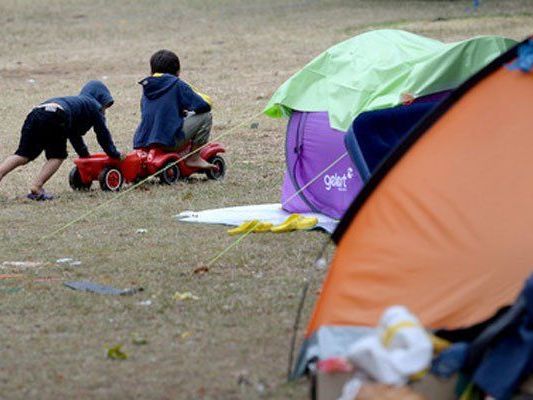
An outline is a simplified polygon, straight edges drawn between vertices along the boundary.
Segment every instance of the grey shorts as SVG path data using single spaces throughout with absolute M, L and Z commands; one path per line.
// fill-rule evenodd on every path
M 210 133 L 212 126 L 212 115 L 210 111 L 209 113 L 196 114 L 189 116 L 184 119 L 184 123 L 182 129 L 184 133 L 184 138 L 178 141 L 177 146 L 178 148 L 184 145 L 185 143 L 190 141 L 193 145 L 198 146 L 206 144 L 209 140 Z

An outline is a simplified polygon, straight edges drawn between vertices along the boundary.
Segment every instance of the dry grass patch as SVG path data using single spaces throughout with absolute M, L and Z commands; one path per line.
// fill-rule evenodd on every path
M 521 39 L 532 25 L 529 1 L 484 2 L 478 16 L 465 15 L 467 1 L 280 1 L 132 1 L 3 0 L 0 6 L 0 75 L 2 124 L 0 128 L 0 158 L 5 157 L 16 148 L 23 119 L 32 106 L 49 97 L 76 93 L 86 79 L 105 79 L 117 101 L 107 116 L 119 149 L 130 149 L 132 136 L 139 119 L 140 86 L 136 82 L 147 73 L 149 56 L 157 49 L 166 47 L 177 51 L 182 59 L 184 77 L 215 98 L 213 136 L 235 130 L 222 140 L 227 147 L 228 175 L 224 182 L 209 182 L 199 178 L 169 188 L 150 183 L 107 205 L 104 209 L 45 241 L 38 239 L 113 197 L 103 192 L 75 193 L 70 190 L 66 179 L 73 162 L 69 158 L 47 187 L 61 198 L 46 204 L 32 204 L 22 198 L 41 161 L 17 171 L 0 184 L 0 261 L 30 260 L 48 262 L 46 267 L 25 270 L 21 279 L 0 280 L 0 299 L 3 305 L 0 315 L 0 394 L 6 398 L 204 398 L 208 399 L 273 398 L 304 398 L 306 391 L 305 383 L 285 384 L 285 377 L 289 338 L 301 286 L 308 274 L 316 274 L 304 314 L 308 316 L 324 271 L 315 271 L 312 262 L 327 236 L 319 232 L 252 235 L 203 274 L 193 272 L 236 239 L 227 236 L 223 227 L 180 224 L 173 217 L 179 211 L 278 201 L 284 165 L 284 122 L 258 116 L 271 94 L 285 79 L 326 48 L 372 26 L 399 27 L 450 41 L 481 33 L 506 35 Z M 71 291 L 60 284 L 68 280 L 90 280 L 119 287 L 142 286 L 146 291 L 130 297 L 109 297 Z M 106 359 L 106 348 L 121 343 L 129 359 L 118 361 Z M 82 262 L 80 267 L 59 266 L 54 261 L 67 256 Z M 180 302 L 173 299 L 176 292 L 190 291 L 200 299 Z M 93 134 L 87 135 L 91 150 L 97 149 Z M 148 344 L 134 345 L 133 340 L 140 337 Z M 148 230 L 142 235 L 135 233 L 139 227 Z M 16 269 L 5 269 L 1 273 L 18 273 Z M 252 122 L 258 122 L 258 129 L 249 129 Z M 57 279 L 43 282 L 35 278 Z

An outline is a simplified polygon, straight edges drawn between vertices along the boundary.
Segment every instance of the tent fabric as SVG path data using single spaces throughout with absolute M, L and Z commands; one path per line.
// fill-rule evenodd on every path
M 370 173 L 365 164 L 355 165 L 348 156 L 335 162 L 347 154 L 344 142 L 344 136 L 354 117 L 363 112 L 388 108 L 399 105 L 404 94 L 409 93 L 416 96 L 416 101 L 435 101 L 451 88 L 455 88 L 469 76 L 509 47 L 514 41 L 494 36 L 480 37 L 452 44 L 446 44 L 406 32 L 394 30 L 378 30 L 360 35 L 333 47 L 314 60 L 281 86 L 271 99 L 265 110 L 265 114 L 276 117 L 290 116 L 286 138 L 286 170 L 283 182 L 281 200 L 284 209 L 290 212 L 319 212 L 336 219 L 341 217 L 359 192 Z M 388 153 L 383 150 L 374 160 L 381 160 Z M 400 140 L 400 135 L 396 140 L 385 144 L 391 148 Z M 400 134 L 407 134 L 407 127 L 402 127 Z
M 335 329 L 375 326 L 382 311 L 392 304 L 403 304 L 415 313 L 426 327 L 451 329 L 465 327 L 488 318 L 504 305 L 512 303 L 520 290 L 522 283 L 533 270 L 533 210 L 531 201 L 533 194 L 531 159 L 533 115 L 530 110 L 533 99 L 533 74 L 509 69 L 504 66 L 516 57 L 518 47 L 514 47 L 466 82 L 419 124 L 374 174 L 344 216 L 332 237 L 338 245 L 308 327 L 297 372 L 308 359 L 307 349 L 315 347 L 318 332 Z M 330 341 L 314 352 L 322 354 L 335 347 L 335 339 L 330 336 Z
M 367 181 L 379 165 L 386 157 L 406 136 L 411 129 L 427 114 L 435 107 L 438 102 L 424 102 L 415 104 L 398 106 L 388 109 L 365 112 L 359 115 L 354 121 L 345 137 L 345 144 L 348 152 L 364 181 Z
M 403 138 L 416 123 L 441 100 L 447 96 L 450 92 L 441 92 L 419 98 L 411 105 L 362 113 L 355 120 L 347 134 L 330 127 L 327 112 L 305 112 L 293 111 L 287 127 L 286 144 L 286 170 L 283 183 L 281 200 L 285 211 L 302 213 L 319 212 L 336 219 L 341 217 L 359 192 L 373 170 Z
M 291 117 L 287 128 L 286 145 L 286 164 L 287 168 L 282 189 L 281 201 L 284 209 L 290 212 L 318 212 L 339 220 L 363 185 L 363 181 L 347 153 L 344 143 L 345 132 L 337 131 L 329 126 L 327 113 L 308 113 L 294 112 Z
M 367 32 L 335 45 L 317 57 L 289 79 L 276 91 L 265 108 L 264 114 L 273 117 L 289 116 L 293 110 L 316 112 L 328 112 L 331 128 L 346 132 L 354 118 L 362 112 L 392 107 L 400 104 L 402 96 L 408 93 L 417 96 L 421 96 L 456 87 L 517 42 L 497 36 L 481 36 L 458 42 L 447 44 L 404 31 L 387 29 Z

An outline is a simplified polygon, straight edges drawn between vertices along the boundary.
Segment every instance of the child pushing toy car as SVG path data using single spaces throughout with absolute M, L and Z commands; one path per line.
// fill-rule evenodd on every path
M 201 94 L 179 78 L 180 68 L 180 60 L 176 54 L 168 50 L 160 50 L 153 54 L 150 60 L 151 75 L 140 82 L 143 87 L 143 94 L 141 100 L 141 121 L 134 135 L 134 151 L 129 153 L 123 161 L 110 160 L 104 154 L 96 154 L 89 158 L 74 160 L 75 166 L 69 176 L 70 186 L 76 190 L 85 190 L 90 188 L 93 181 L 98 181 L 102 190 L 111 191 L 119 191 L 124 183 L 139 182 L 151 176 L 157 176 L 162 184 L 173 184 L 180 178 L 185 178 L 195 173 L 205 173 L 208 178 L 216 180 L 223 179 L 225 172 L 225 161 L 219 154 L 226 150 L 220 143 L 208 143 L 212 122 L 210 100 L 207 96 Z
M 16 168 L 34 160 L 44 151 L 47 160 L 31 184 L 30 191 L 27 197 L 33 200 L 50 200 L 54 197 L 44 191 L 43 186 L 56 172 L 67 157 L 67 138 L 70 142 L 80 157 L 89 157 L 89 152 L 84 142 L 83 137 L 92 127 L 95 131 L 98 142 L 108 156 L 112 158 L 121 159 L 122 155 L 115 146 L 105 120 L 105 110 L 113 105 L 113 99 L 108 88 L 101 81 L 89 81 L 82 89 L 78 96 L 57 97 L 52 98 L 33 108 L 27 117 L 22 127 L 19 147 L 13 155 L 7 157 L 0 165 L 0 181 L 10 172 Z
M 180 70 L 180 60 L 176 54 L 168 50 L 160 50 L 153 54 L 150 60 L 151 71 L 152 75 L 140 81 L 143 88 L 143 93 L 141 101 L 141 121 L 134 135 L 134 148 L 138 149 L 158 146 L 170 151 L 176 151 L 190 141 L 192 154 L 185 161 L 186 165 L 192 168 L 212 169 L 217 167 L 204 160 L 196 150 L 208 142 L 212 123 L 211 109 L 209 98 L 196 93 L 189 85 L 179 78 Z

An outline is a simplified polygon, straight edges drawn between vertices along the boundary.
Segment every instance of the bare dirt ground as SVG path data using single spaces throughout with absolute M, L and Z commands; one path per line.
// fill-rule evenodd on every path
M 42 398 L 245 399 L 252 398 L 289 399 L 306 398 L 306 382 L 286 383 L 287 359 L 291 329 L 302 283 L 311 274 L 314 284 L 303 315 L 307 319 L 324 271 L 315 271 L 312 262 L 327 236 L 319 232 L 250 236 L 216 262 L 206 274 L 193 273 L 236 239 L 228 236 L 224 227 L 180 224 L 173 217 L 179 211 L 278 201 L 284 165 L 284 120 L 272 120 L 258 115 L 275 89 L 287 78 L 324 49 L 365 30 L 384 27 L 405 29 L 449 42 L 479 34 L 499 34 L 522 40 L 533 28 L 533 0 L 483 1 L 477 14 L 467 13 L 468 1 L 261 1 L 257 0 L 133 1 L 1 0 L 0 5 L 0 159 L 14 152 L 18 142 L 20 127 L 30 107 L 51 96 L 75 94 L 87 79 L 105 79 L 117 101 L 108 114 L 109 126 L 120 149 L 129 150 L 139 116 L 140 87 L 136 82 L 148 73 L 148 58 L 161 47 L 177 51 L 182 60 L 183 77 L 211 95 L 215 101 L 213 137 L 230 132 L 222 141 L 227 147 L 228 174 L 224 182 L 207 182 L 200 178 L 168 188 L 149 184 L 130 193 L 47 240 L 39 239 L 114 196 L 95 189 L 89 193 L 73 193 L 66 180 L 73 161 L 67 160 L 47 188 L 61 198 L 45 204 L 35 204 L 23 199 L 30 181 L 43 159 L 10 175 L 0 185 L 0 264 L 5 261 L 37 261 L 49 264 L 30 269 L 2 268 L 0 274 L 21 273 L 18 278 L 0 279 L 0 398 Z M 129 297 L 100 296 L 72 291 L 62 286 L 63 281 L 85 279 L 118 287 L 143 286 L 145 291 Z M 105 349 L 120 344 L 129 359 L 121 361 L 107 359 Z M 200 299 L 180 302 L 173 297 L 175 292 L 190 291 Z M 83 262 L 80 266 L 59 266 L 54 261 L 65 256 Z M 86 135 L 91 149 L 97 149 L 93 134 Z M 148 230 L 142 235 L 135 233 L 139 227 Z M 258 130 L 249 128 L 253 121 L 259 124 Z

